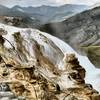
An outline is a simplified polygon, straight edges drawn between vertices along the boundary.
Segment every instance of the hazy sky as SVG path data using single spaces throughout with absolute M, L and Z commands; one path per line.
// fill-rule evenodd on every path
M 56 5 L 59 6 L 57 5 L 68 4 L 79 4 L 92 5 L 96 3 L 100 2 L 100 0 L 0 0 L 0 4 L 5 5 L 9 7 L 11 7 L 15 5 L 26 6 L 34 6 L 47 5 Z

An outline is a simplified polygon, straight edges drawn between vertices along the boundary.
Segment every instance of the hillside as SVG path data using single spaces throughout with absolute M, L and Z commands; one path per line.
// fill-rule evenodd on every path
M 31 19 L 32 23 L 34 21 L 35 24 L 39 23 L 37 22 L 38 20 L 40 25 L 43 24 L 50 22 L 55 21 L 59 22 L 60 20 L 58 19 L 61 19 L 61 21 L 65 19 L 64 17 L 67 17 L 65 16 L 69 17 L 85 10 L 88 9 L 88 6 L 84 5 L 79 5 L 65 4 L 67 5 L 59 6 L 60 7 L 52 6 L 45 6 L 45 5 L 38 7 L 33 7 L 31 6 L 27 7 L 23 7 L 17 6 L 17 5 L 11 8 L 8 8 L 4 6 L 0 5 L 0 16 L 14 17 L 18 17 L 27 18 Z M 29 26 L 33 27 L 32 25 Z M 30 21 L 29 23 L 31 23 Z
M 67 20 L 61 22 L 55 23 L 49 23 L 41 26 L 39 29 L 42 31 L 50 33 L 50 34 L 55 36 L 63 40 L 76 50 L 79 54 L 85 55 L 89 56 L 88 57 L 91 61 L 96 67 L 100 67 L 100 52 L 99 54 L 100 50 L 100 7 L 96 7 L 96 8 L 91 9 L 83 12 L 67 19 Z M 90 47 L 92 48 L 93 46 L 93 48 L 94 49 L 90 49 Z M 92 50 L 92 52 L 90 51 Z

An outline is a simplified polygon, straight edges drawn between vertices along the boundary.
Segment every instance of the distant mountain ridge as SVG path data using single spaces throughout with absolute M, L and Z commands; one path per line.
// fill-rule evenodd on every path
M 88 7 L 85 5 L 76 5 L 70 4 L 66 4 L 66 5 L 55 7 L 57 6 L 48 6 L 44 5 L 37 7 L 31 7 L 33 6 L 27 7 L 21 7 L 17 5 L 11 8 L 11 9 L 16 10 L 18 10 L 18 8 L 24 11 L 25 12 L 27 12 L 29 14 L 35 14 L 33 13 L 42 14 L 43 15 L 49 13 L 47 12 L 51 13 L 55 13 L 54 12 L 57 13 L 59 13 L 61 11 L 65 12 L 68 11 L 72 11 L 76 12 L 74 11 L 79 12 L 77 11 L 81 12 L 80 11 L 85 9 L 86 8 Z M 80 9 L 79 10 L 79 8 L 80 8 Z M 55 12 L 55 11 L 56 11 L 56 12 Z
M 59 19 L 63 19 L 64 21 L 63 17 L 67 16 L 71 16 L 75 14 L 83 11 L 87 9 L 89 7 L 85 5 L 77 5 L 67 4 L 62 6 L 57 7 L 51 6 L 45 6 L 45 5 L 38 7 L 30 7 L 32 6 L 28 7 L 21 7 L 17 5 L 11 8 L 8 8 L 4 6 L 0 5 L 0 16 L 18 17 L 18 16 L 23 17 L 28 17 L 35 20 L 35 19 L 40 21 L 41 23 L 42 24 L 50 22 L 54 21 L 52 22 L 56 21 L 54 20 L 59 21 Z

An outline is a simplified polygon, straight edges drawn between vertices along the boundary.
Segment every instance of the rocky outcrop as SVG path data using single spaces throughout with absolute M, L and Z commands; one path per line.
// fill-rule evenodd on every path
M 99 100 L 100 98 L 100 97 L 99 93 L 95 90 L 93 88 L 90 84 L 86 84 L 84 79 L 85 77 L 85 69 L 80 65 L 78 60 L 75 56 L 75 54 L 63 54 L 63 53 L 60 49 L 51 39 L 47 37 L 41 32 L 37 30 L 27 29 L 15 29 L 18 31 L 13 33 L 0 34 L 0 83 L 4 83 L 8 84 L 12 92 L 17 96 L 22 96 L 26 98 L 26 100 L 68 100 L 72 99 L 77 100 Z
M 42 23 L 38 20 L 33 18 L 33 19 L 27 16 L 22 16 L 24 17 L 20 16 L 0 16 L 0 22 L 4 24 L 12 26 L 20 27 L 29 28 L 27 27 L 35 28 L 40 26 L 41 24 Z
M 100 67 L 100 56 L 98 51 L 98 54 L 94 48 L 97 48 L 97 46 L 99 51 L 100 51 L 100 22 L 100 7 L 96 7 L 96 8 L 85 11 L 70 18 L 62 22 L 57 23 L 53 23 L 45 24 L 45 25 L 40 27 L 40 30 L 43 31 L 47 32 L 57 37 L 58 37 L 66 42 L 74 48 L 78 53 L 83 55 L 87 55 L 91 61 L 96 67 Z M 86 51 L 86 47 L 88 49 L 89 47 L 89 51 L 92 51 L 91 53 Z M 90 56 L 93 55 L 95 56 Z M 91 46 L 91 50 L 90 49 Z

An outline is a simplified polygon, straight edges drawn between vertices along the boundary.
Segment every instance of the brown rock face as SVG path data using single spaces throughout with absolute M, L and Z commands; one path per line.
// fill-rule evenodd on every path
M 64 67 L 66 67 L 66 71 L 70 72 L 69 73 L 70 78 L 75 79 L 78 83 L 82 82 L 83 83 L 84 82 L 85 74 L 85 69 L 80 65 L 79 64 L 78 60 L 75 56 L 75 54 L 66 54 L 64 60 Z
M 85 79 L 84 81 L 85 76 L 85 72 L 86 72 L 84 68 L 81 66 L 79 64 L 78 60 L 75 56 L 75 54 L 66 54 L 63 60 L 64 64 L 64 67 L 66 67 L 66 72 L 68 72 L 69 76 L 69 78 L 72 82 L 73 80 L 73 82 L 76 87 L 71 87 L 66 90 L 71 94 L 67 97 L 65 98 L 68 98 L 64 100 L 75 100 L 73 99 L 78 100 L 98 100 L 100 99 L 100 95 L 97 94 L 96 90 L 94 90 L 92 86 L 89 84 L 85 84 Z
M 39 33 L 40 39 L 38 36 L 38 32 L 36 33 L 31 33 L 35 35 L 32 37 L 30 33 L 25 33 L 25 36 L 21 33 L 22 32 L 17 32 L 12 35 L 14 39 L 13 41 L 14 43 L 13 48 L 9 48 L 4 45 L 5 44 L 6 40 L 5 40 L 4 36 L 1 36 L 1 39 L 5 41 L 0 41 L 0 83 L 4 82 L 5 83 L 9 84 L 10 88 L 15 95 L 18 96 L 22 96 L 26 98 L 26 100 L 100 100 L 100 96 L 98 92 L 92 88 L 92 86 L 88 84 L 86 84 L 84 79 L 85 77 L 85 69 L 79 64 L 78 60 L 75 56 L 75 54 L 68 54 L 64 55 L 58 47 L 49 39 L 45 36 L 41 35 L 41 33 Z M 57 62 L 62 62 L 63 64 L 62 65 L 65 69 L 66 70 L 62 70 L 58 68 L 59 63 Z M 56 52 L 56 56 L 53 56 L 50 60 L 50 57 Z M 43 49 L 47 46 L 49 48 L 50 46 L 50 49 Z M 64 78 L 66 81 L 63 82 Z M 28 45 L 30 47 L 28 50 Z M 27 37 L 29 38 L 25 37 L 26 36 L 29 36 Z M 62 83 L 66 82 L 65 83 L 65 84 Z M 46 55 L 48 54 L 49 56 Z

